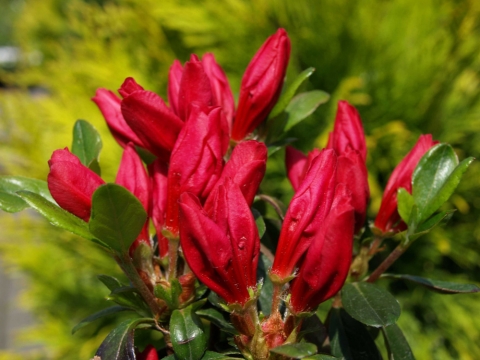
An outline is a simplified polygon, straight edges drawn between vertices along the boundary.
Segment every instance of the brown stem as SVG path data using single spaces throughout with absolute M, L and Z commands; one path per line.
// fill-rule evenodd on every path
M 267 195 L 263 194 L 257 194 L 258 198 L 266 202 L 272 206 L 281 220 L 282 222 L 284 219 L 284 215 L 282 210 L 280 206 L 275 199 Z
M 133 264 L 132 260 L 128 254 L 124 254 L 119 257 L 115 256 L 115 259 L 126 275 L 132 284 L 138 291 L 150 308 L 155 318 L 159 318 L 162 312 L 162 310 L 157 303 L 153 294 L 142 280 Z
M 370 248 L 368 254 L 370 258 L 374 256 L 378 251 L 378 249 L 382 243 L 384 239 L 384 238 L 377 236 L 376 235 L 373 241 L 370 246 Z
M 177 263 L 178 257 L 179 239 L 177 238 L 170 238 L 169 241 L 169 248 L 168 255 L 169 261 L 168 276 L 168 280 L 170 281 L 177 277 Z
M 273 283 L 273 287 L 272 300 L 271 314 L 279 314 L 280 300 L 280 296 L 282 291 L 283 285 L 284 284 L 279 284 Z
M 372 283 L 376 281 L 405 251 L 406 249 L 403 245 L 398 245 L 393 251 L 370 275 L 366 281 Z

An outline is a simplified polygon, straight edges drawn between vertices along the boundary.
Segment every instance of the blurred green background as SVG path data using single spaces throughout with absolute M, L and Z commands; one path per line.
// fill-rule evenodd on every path
M 295 145 L 304 151 L 325 145 L 326 134 L 333 120 L 337 100 L 346 99 L 356 106 L 361 113 L 368 139 L 372 217 L 378 209 L 382 190 L 393 168 L 422 133 L 432 133 L 435 139 L 452 144 L 460 158 L 480 155 L 480 2 L 476 0 L 294 0 L 142 0 L 0 0 L 0 46 L 14 46 L 19 49 L 16 60 L 1 62 L 0 72 L 0 174 L 29 176 L 44 179 L 48 171 L 47 161 L 53 150 L 70 145 L 73 123 L 80 118 L 91 121 L 103 135 L 104 147 L 101 157 L 102 172 L 106 181 L 114 179 L 121 149 L 111 138 L 101 115 L 90 99 L 99 87 L 116 90 L 127 76 L 132 76 L 146 88 L 165 96 L 168 69 L 175 58 L 187 61 L 190 53 L 213 52 L 227 73 L 233 90 L 237 94 L 242 73 L 261 43 L 280 26 L 288 31 L 292 41 L 292 55 L 286 83 L 303 69 L 312 66 L 317 69 L 305 88 L 326 90 L 332 99 L 304 122 L 290 131 L 299 140 Z M 24 273 L 28 284 L 17 303 L 35 315 L 36 321 L 16 335 L 16 349 L 0 350 L 0 359 L 88 359 L 109 330 L 109 319 L 88 326 L 72 336 L 70 330 L 82 317 L 107 306 L 106 291 L 95 278 L 97 273 L 118 274 L 115 264 L 96 248 L 84 240 L 54 229 L 32 211 L 14 215 L 0 213 L 0 254 L 7 271 Z M 476 295 L 443 296 L 400 282 L 381 280 L 399 299 L 403 312 L 399 321 L 418 359 L 480 359 L 480 322 L 474 318 L 480 313 L 480 298 Z M 449 224 L 420 239 L 392 268 L 393 272 L 415 274 L 435 279 L 480 283 L 480 165 L 474 162 L 448 205 L 458 210 Z M 292 193 L 284 177 L 282 152 L 274 155 L 268 174 L 269 184 L 262 187 L 287 202 Z

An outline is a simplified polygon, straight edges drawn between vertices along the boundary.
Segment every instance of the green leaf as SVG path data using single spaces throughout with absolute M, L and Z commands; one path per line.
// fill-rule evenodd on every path
M 170 332 L 172 344 L 176 355 L 179 359 L 197 360 L 201 359 L 206 349 L 206 336 L 204 332 L 202 323 L 198 315 L 193 312 L 191 305 L 181 310 L 174 310 L 170 319 Z
M 73 132 L 72 153 L 78 157 L 83 165 L 91 169 L 100 175 L 98 161 L 99 154 L 102 148 L 102 142 L 99 134 L 95 128 L 91 124 L 84 120 L 77 120 L 74 126 Z
M 282 139 L 269 144 L 268 145 L 267 147 L 268 151 L 268 157 L 272 156 L 275 153 L 284 147 L 296 141 L 298 139 L 294 138 L 284 138 L 286 139 Z
M 396 324 L 392 324 L 392 325 L 382 328 L 389 356 L 389 359 L 394 360 L 414 360 L 415 358 L 409 345 L 400 328 Z
M 217 327 L 226 332 L 236 335 L 239 333 L 230 323 L 224 316 L 220 311 L 214 308 L 208 308 L 206 309 L 197 310 L 196 313 L 200 317 L 205 319 L 216 325 Z
M 408 224 L 412 209 L 415 204 L 413 197 L 407 190 L 403 188 L 399 188 L 398 191 L 397 195 L 398 205 L 398 210 L 399 214 L 404 222 Z
M 21 211 L 29 206 L 29 204 L 20 198 L 16 193 L 18 191 L 25 190 L 39 195 L 51 202 L 55 203 L 49 192 L 48 186 L 46 181 L 24 177 L 18 176 L 0 176 L 0 209 L 1 209 L 7 212 L 13 213 Z
M 413 241 L 417 239 L 421 236 L 429 232 L 435 227 L 441 224 L 443 224 L 449 221 L 455 211 L 456 210 L 447 210 L 433 216 L 418 226 L 412 227 L 412 229 L 409 229 L 409 233 L 412 232 L 414 233 L 408 235 L 409 241 Z
M 103 309 L 87 317 L 79 322 L 72 330 L 72 334 L 76 333 L 77 331 L 92 322 L 103 317 L 120 312 L 127 311 L 131 311 L 131 309 L 121 306 L 114 306 L 104 309 Z
M 88 224 L 84 221 L 59 207 L 39 195 L 29 191 L 18 191 L 17 193 L 22 199 L 46 218 L 54 225 L 71 232 L 84 238 L 95 242 L 98 244 L 103 246 L 108 249 L 108 246 L 96 240 L 88 228 Z
M 271 352 L 291 358 L 297 359 L 301 359 L 306 357 L 312 355 L 316 354 L 317 348 L 314 344 L 306 343 L 297 343 L 291 344 L 282 345 L 269 350 Z
M 144 323 L 153 322 L 153 319 L 134 319 L 136 320 L 129 319 L 119 324 L 105 339 L 100 346 L 95 355 L 106 360 L 136 360 L 134 345 L 134 330 L 139 324 Z
M 109 246 L 118 253 L 126 253 L 131 245 L 140 233 L 145 223 L 147 216 L 143 206 L 135 196 L 122 186 L 114 184 L 106 184 L 100 186 L 94 193 L 92 199 L 92 206 L 91 217 L 89 223 L 89 228 L 91 233 Z
M 124 285 L 120 283 L 117 279 L 111 276 L 102 274 L 100 275 L 97 276 L 97 277 L 110 291 L 114 291 L 115 289 L 123 287 Z
M 317 354 L 315 355 L 306 357 L 302 360 L 341 360 L 341 359 L 330 355 L 322 354 Z
M 328 320 L 329 324 L 329 335 L 332 354 L 336 357 L 347 360 L 365 359 L 366 360 L 382 360 L 381 356 L 373 340 L 368 331 L 366 326 L 352 318 L 344 309 L 338 308 L 332 308 L 329 314 Z
M 286 108 L 285 111 L 288 115 L 288 119 L 284 129 L 285 132 L 291 129 L 295 125 L 306 118 L 314 112 L 318 107 L 320 105 L 328 101 L 329 97 L 329 94 L 323 91 L 317 90 L 313 90 L 313 91 L 302 93 L 298 95 L 294 98 L 292 100 Z
M 211 351 L 206 351 L 201 359 L 202 360 L 238 360 L 238 358 L 229 357 L 224 354 L 219 353 Z
M 288 87 L 282 94 L 274 107 L 270 113 L 268 118 L 269 120 L 274 118 L 283 112 L 294 96 L 296 92 L 302 83 L 312 75 L 315 70 L 313 67 L 310 67 L 305 70 L 297 76 L 297 77 Z
M 452 147 L 447 144 L 438 144 L 428 151 L 419 162 L 412 176 L 412 184 L 414 201 L 418 208 L 417 221 L 419 224 L 432 215 L 452 194 L 458 185 L 463 174 L 474 159 L 472 158 L 467 158 L 458 165 L 458 159 Z
M 383 274 L 382 277 L 389 278 L 400 279 L 410 281 L 422 286 L 423 286 L 432 291 L 443 294 L 454 294 L 471 293 L 475 293 L 480 292 L 480 288 L 476 285 L 472 284 L 457 283 L 438 280 L 434 280 L 420 277 L 412 275 L 407 275 L 399 274 L 401 275 L 391 274 Z
M 167 304 L 168 308 L 172 310 L 174 309 L 178 309 L 180 304 L 179 303 L 179 297 L 182 291 L 181 283 L 176 279 L 172 279 L 171 284 L 170 282 L 171 287 L 170 288 L 162 286 L 161 284 L 155 286 L 154 290 L 155 296 L 164 300 Z
M 260 310 L 261 310 L 264 315 L 270 315 L 272 303 L 273 288 L 273 284 L 268 275 L 268 272 L 272 265 L 272 261 L 262 253 L 260 253 L 260 256 L 257 269 L 257 282 L 263 281 L 258 300 Z
M 353 318 L 369 326 L 378 327 L 387 326 L 395 323 L 400 315 L 401 309 L 396 299 L 387 291 L 373 284 L 363 282 L 347 283 L 342 290 L 342 302 L 345 309 Z
M 319 318 L 315 312 L 313 315 L 304 319 L 302 323 L 300 333 L 299 331 L 298 337 L 305 339 L 307 342 L 315 344 L 318 348 L 322 347 L 324 342 L 327 337 L 327 330 L 326 328 Z
M 251 208 L 252 213 L 254 217 L 258 231 L 260 240 L 262 238 L 266 230 L 266 228 L 265 223 L 261 214 L 257 209 L 253 208 Z

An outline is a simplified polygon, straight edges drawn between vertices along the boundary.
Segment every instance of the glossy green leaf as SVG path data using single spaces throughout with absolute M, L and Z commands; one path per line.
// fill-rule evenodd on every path
M 264 220 L 261 214 L 257 209 L 253 208 L 251 208 L 252 213 L 254 217 L 258 231 L 260 240 L 262 238 L 266 230 L 266 228 Z
M 279 114 L 283 112 L 294 96 L 296 92 L 302 83 L 312 75 L 315 70 L 312 66 L 301 72 L 282 94 L 274 107 L 270 113 L 268 119 L 272 119 L 279 115 Z
M 288 119 L 284 129 L 285 132 L 291 129 L 295 125 L 306 118 L 314 112 L 318 107 L 320 105 L 328 101 L 330 96 L 326 92 L 318 90 L 314 90 L 308 92 L 302 93 L 298 95 L 294 98 L 292 100 L 286 108 L 285 111 L 288 115 Z
M 73 132 L 72 153 L 78 157 L 82 164 L 99 174 L 98 158 L 102 147 L 102 142 L 99 134 L 95 128 L 88 122 L 84 120 L 77 120 L 74 126 Z
M 206 351 L 201 359 L 202 360 L 238 360 L 238 358 L 235 358 L 227 356 L 224 354 L 211 351 Z
M 90 232 L 86 222 L 66 211 L 39 195 L 29 191 L 18 191 L 17 194 L 20 197 L 33 208 L 35 209 L 54 225 L 80 236 L 86 239 L 94 241 L 94 237 Z M 108 248 L 108 246 L 97 241 L 96 242 L 105 247 Z
M 410 241 L 414 241 L 421 236 L 426 234 L 430 231 L 437 226 L 445 223 L 449 221 L 455 211 L 456 210 L 448 210 L 437 214 L 428 219 L 421 224 L 409 230 L 412 233 L 408 235 Z
M 224 331 L 233 334 L 238 334 L 238 332 L 230 323 L 224 316 L 220 311 L 214 308 L 209 308 L 205 309 L 197 310 L 196 313 L 198 315 L 202 318 L 207 320 L 214 324 L 219 328 Z
M 308 356 L 313 355 L 317 352 L 317 348 L 314 344 L 306 343 L 295 343 L 291 344 L 282 345 L 269 350 L 276 354 L 282 355 L 289 358 L 300 359 L 304 358 Z
M 411 349 L 409 345 L 400 328 L 396 324 L 392 324 L 392 325 L 382 328 L 389 356 L 389 359 L 394 360 L 414 360 L 415 358 Z
M 401 312 L 400 306 L 395 298 L 387 291 L 373 284 L 363 282 L 347 283 L 342 290 L 342 302 L 345 309 L 353 318 L 367 325 L 375 327 L 387 326 L 396 322 Z
M 30 205 L 16 194 L 17 191 L 25 190 L 39 195 L 53 203 L 56 203 L 51 196 L 46 181 L 24 177 L 18 176 L 0 176 L 0 209 L 1 209 L 7 212 L 13 213 L 21 211 Z
M 99 187 L 94 193 L 92 199 L 92 206 L 91 217 L 89 223 L 90 232 L 96 237 L 108 245 L 114 250 L 119 253 L 126 253 L 129 248 L 141 231 L 146 221 L 147 215 L 142 205 L 136 197 L 123 187 L 115 184 L 106 184 Z
M 406 280 L 417 284 L 423 286 L 432 291 L 443 294 L 454 294 L 471 293 L 475 293 L 480 292 L 480 288 L 476 285 L 472 284 L 458 283 L 451 282 L 438 280 L 434 280 L 417 276 L 412 275 L 408 275 L 384 274 L 382 277 Z
M 432 215 L 452 194 L 458 185 L 463 174 L 474 159 L 472 158 L 465 159 L 458 165 L 458 159 L 452 147 L 447 144 L 438 144 L 427 152 L 422 158 L 418 164 L 412 176 L 412 184 L 414 201 L 418 208 L 417 220 L 419 224 Z
M 258 262 L 257 273 L 257 282 L 262 281 L 262 286 L 258 300 L 259 309 L 261 310 L 264 315 L 270 315 L 272 303 L 273 288 L 273 284 L 268 275 L 268 272 L 272 265 L 272 261 L 262 253 L 260 253 L 260 257 Z
M 403 188 L 399 188 L 397 195 L 398 205 L 398 210 L 399 214 L 404 222 L 408 224 L 410 216 L 412 209 L 415 204 L 413 197 L 407 190 Z
M 329 314 L 328 322 L 329 324 L 329 335 L 332 354 L 337 358 L 348 360 L 355 360 L 359 359 L 372 360 L 382 360 L 381 356 L 373 340 L 368 331 L 366 326 L 352 318 L 344 309 L 338 308 L 332 308 Z
M 131 311 L 131 309 L 121 306 L 115 306 L 104 309 L 103 309 L 87 317 L 79 322 L 72 330 L 72 335 L 80 329 L 94 321 L 103 317 L 120 312 L 127 311 Z
M 273 154 L 290 144 L 296 141 L 298 139 L 294 138 L 286 138 L 274 142 L 267 145 L 268 155 L 268 157 L 272 156 Z
M 119 324 L 105 339 L 100 346 L 95 355 L 106 360 L 136 360 L 134 344 L 134 330 L 139 324 L 147 322 L 154 322 L 150 319 L 137 319 L 133 320 L 129 319 Z
M 313 315 L 304 319 L 302 323 L 300 331 L 298 335 L 299 338 L 302 338 L 309 343 L 315 344 L 320 349 L 323 345 L 323 344 L 327 337 L 327 330 L 326 328 L 319 318 L 315 312 Z
M 193 312 L 191 305 L 181 310 L 174 310 L 170 319 L 170 332 L 172 344 L 176 355 L 179 359 L 186 360 L 197 360 L 201 359 L 206 349 L 206 336 L 204 332 L 202 323 L 198 315 Z

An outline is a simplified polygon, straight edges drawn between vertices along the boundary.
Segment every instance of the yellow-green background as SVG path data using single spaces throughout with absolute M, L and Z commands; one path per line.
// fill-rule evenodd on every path
M 103 135 L 102 170 L 106 180 L 113 180 L 121 149 L 111 138 L 99 112 L 90 99 L 99 87 L 116 90 L 126 76 L 132 76 L 147 89 L 165 95 L 168 69 L 175 57 L 185 62 L 191 53 L 213 52 L 227 73 L 233 90 L 237 95 L 242 72 L 261 43 L 280 26 L 286 28 L 292 40 L 292 53 L 287 82 L 303 69 L 312 66 L 317 69 L 304 89 L 322 89 L 332 94 L 331 100 L 306 121 L 292 130 L 291 135 L 301 139 L 296 145 L 304 151 L 323 144 L 338 99 L 346 99 L 359 108 L 368 137 L 372 216 L 378 208 L 382 189 L 392 169 L 422 133 L 431 132 L 436 140 L 452 143 L 460 158 L 480 155 L 480 2 L 476 0 L 296 0 L 292 1 L 272 0 L 0 0 L 0 45 L 15 45 L 21 48 L 21 59 L 15 67 L 3 67 L 0 73 L 0 173 L 45 178 L 48 171 L 47 161 L 53 150 L 70 145 L 73 122 L 80 118 L 91 121 Z M 22 355 L 0 351 L 0 359 L 87 359 L 108 332 L 109 320 L 100 321 L 71 336 L 70 329 L 89 313 L 107 306 L 105 299 L 106 293 L 94 276 L 101 273 L 118 274 L 115 264 L 86 241 L 54 229 L 32 211 L 15 215 L 0 213 L 0 255 L 8 270 L 26 273 L 28 285 L 17 304 L 29 308 L 38 321 L 18 335 L 18 344 L 41 344 L 33 351 Z M 399 322 L 418 359 L 480 359 L 480 295 L 443 296 L 407 284 L 383 280 L 379 283 L 389 288 L 399 298 L 403 311 Z M 447 206 L 458 209 L 450 223 L 418 241 L 394 266 L 392 271 L 420 275 L 435 279 L 480 282 L 480 165 L 473 164 Z M 290 194 L 279 153 L 269 168 L 269 184 L 262 187 L 287 200 Z

